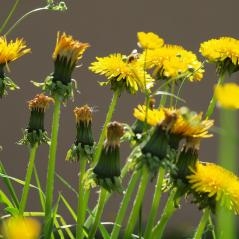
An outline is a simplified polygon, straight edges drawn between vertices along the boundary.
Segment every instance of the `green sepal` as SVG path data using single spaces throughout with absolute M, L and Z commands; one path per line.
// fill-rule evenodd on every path
M 57 4 L 53 3 L 48 5 L 47 8 L 47 9 L 55 11 L 66 11 L 67 10 L 67 6 L 65 2 L 63 1 L 62 1 Z
M 26 128 L 23 132 L 23 138 L 18 141 L 17 144 L 22 145 L 30 145 L 32 148 L 36 143 L 40 145 L 40 144 L 45 143 L 50 144 L 50 139 L 47 135 L 47 132 L 39 129 L 40 130 L 36 130 L 30 131 L 27 129 Z
M 73 89 L 76 89 L 76 86 L 72 81 L 66 85 L 59 81 L 54 82 L 53 79 L 53 75 L 48 75 L 43 83 L 40 83 L 32 81 L 31 81 L 34 85 L 41 88 L 45 93 L 49 93 L 52 97 L 57 96 L 62 98 L 63 102 L 64 102 L 69 99 L 73 99 L 74 97 Z
M 73 144 L 69 150 L 67 152 L 65 160 L 68 161 L 73 162 L 77 162 L 81 160 L 79 156 L 83 154 L 86 155 L 89 161 L 91 161 L 95 150 L 94 144 L 93 146 L 88 145 L 84 145 L 80 143 L 77 144 Z
M 19 86 L 15 84 L 13 80 L 11 80 L 11 78 L 5 76 L 2 78 L 0 78 L 0 95 L 1 99 L 4 95 L 7 95 L 7 90 L 13 90 L 20 89 L 20 87 Z

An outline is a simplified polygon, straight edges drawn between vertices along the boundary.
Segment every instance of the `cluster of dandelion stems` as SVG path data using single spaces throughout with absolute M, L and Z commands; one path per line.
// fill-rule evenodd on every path
M 30 238 L 54 238 L 57 232 L 61 238 L 94 239 L 98 230 L 104 238 L 118 239 L 122 233 L 122 238 L 133 238 L 158 239 L 163 237 L 167 224 L 174 212 L 180 208 L 181 199 L 188 197 L 204 213 L 194 234 L 193 239 L 201 239 L 205 231 L 209 231 L 213 238 L 236 238 L 234 213 L 239 214 L 239 179 L 232 172 L 236 167 L 237 137 L 235 133 L 236 123 L 235 109 L 239 109 L 239 86 L 233 83 L 224 84 L 225 79 L 238 70 L 237 50 L 239 46 L 239 40 L 227 37 L 211 40 L 201 44 L 200 51 L 207 61 L 215 64 L 219 79 L 205 115 L 192 111 L 185 106 L 185 102 L 180 96 L 184 83 L 203 80 L 204 64 L 198 60 L 195 54 L 177 45 L 166 44 L 162 38 L 153 33 L 138 32 L 138 42 L 139 50 L 134 50 L 128 55 L 117 53 L 104 57 L 97 57 L 89 68 L 92 72 L 105 76 L 108 81 L 100 83 L 101 87 L 109 85 L 113 93 L 104 124 L 98 141 L 94 140 L 92 129 L 93 118 L 93 108 L 85 104 L 74 109 L 76 129 L 76 137 L 66 155 L 66 160 L 79 164 L 78 190 L 73 189 L 67 181 L 56 173 L 58 134 L 60 127 L 61 106 L 74 96 L 74 87 L 72 74 L 78 62 L 82 58 L 85 51 L 90 45 L 77 40 L 65 33 L 58 33 L 56 44 L 53 54 L 54 70 L 42 83 L 33 83 L 43 91 L 29 101 L 30 118 L 21 140 L 17 143 L 26 145 L 29 149 L 29 160 L 22 193 L 19 200 L 12 183 L 13 177 L 8 176 L 1 162 L 0 167 L 0 174 L 9 192 L 1 192 L 0 201 L 11 219 L 4 219 L 0 234 L 6 239 L 15 239 L 17 234 L 26 235 Z M 10 62 L 30 52 L 23 39 L 8 42 L 5 35 L 0 40 L 0 93 L 3 98 L 8 91 L 18 87 L 7 75 L 6 70 Z M 216 101 L 220 106 L 220 130 L 219 165 L 199 161 L 200 141 L 212 136 L 211 132 L 214 121 L 210 119 L 215 109 Z M 113 114 L 124 90 L 132 95 L 140 91 L 145 96 L 145 102 L 134 109 L 135 122 L 130 124 L 113 121 Z M 122 198 L 111 230 L 106 229 L 101 219 L 108 200 L 113 193 L 118 193 Z M 49 144 L 48 164 L 45 191 L 40 181 L 35 163 L 38 148 L 43 143 Z M 77 195 L 78 201 L 75 209 L 63 194 L 59 194 L 58 199 L 54 202 L 55 182 L 56 176 Z M 38 189 L 42 212 L 26 212 L 31 187 Z M 54 104 L 50 139 L 44 127 L 44 114 L 50 103 Z M 151 205 L 148 215 L 142 214 L 148 184 L 155 184 L 155 190 L 151 199 L 147 197 L 147 203 Z M 121 171 L 120 142 L 127 142 L 131 151 Z M 68 225 L 59 211 L 60 202 L 62 202 L 75 221 L 73 225 Z M 90 193 L 95 186 L 99 191 L 98 201 L 93 209 L 89 208 Z M 16 1 L 8 17 L 1 27 L 2 33 L 20 1 Z M 167 194 L 168 198 L 161 215 L 158 214 L 163 192 Z M 27 216 L 43 216 L 43 228 L 41 231 L 39 224 Z M 58 9 L 64 5 L 57 5 L 52 1 L 47 1 L 47 9 Z M 22 19 L 5 33 L 6 36 Z M 212 217 L 215 213 L 217 217 L 216 226 Z M 32 174 L 35 178 L 36 186 L 32 185 Z M 128 207 L 133 200 L 131 212 Z M 129 179 L 128 184 L 125 180 L 127 175 Z

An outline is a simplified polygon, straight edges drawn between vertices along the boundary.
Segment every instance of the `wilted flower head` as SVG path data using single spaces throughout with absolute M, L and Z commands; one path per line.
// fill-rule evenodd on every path
M 1 228 L 1 232 L 3 236 L 4 239 L 38 239 L 40 236 L 41 227 L 39 222 L 36 220 L 32 218 L 22 217 L 11 217 L 11 218 L 4 220 L 4 221 Z
M 165 79 L 172 78 L 178 79 L 182 78 L 186 78 L 192 81 L 197 81 L 202 79 L 204 70 L 201 62 L 197 58 L 195 54 L 190 51 L 185 50 L 183 47 L 175 45 L 165 45 L 159 49 L 149 50 L 143 54 L 139 60 L 144 61 L 147 69 L 154 68 L 154 74 L 159 78 Z
M 219 71 L 223 73 L 223 72 L 228 71 L 226 72 L 232 73 L 238 70 L 239 50 L 239 40 L 229 37 L 221 37 L 217 39 L 212 39 L 201 43 L 199 51 L 201 52 L 201 54 L 211 62 L 216 63 L 217 66 Z
M 49 105 L 50 103 L 54 103 L 54 99 L 41 93 L 42 94 L 37 94 L 32 100 L 28 101 L 29 108 L 31 111 L 36 110 L 34 111 L 39 111 L 44 112 Z
M 139 90 L 144 91 L 148 89 L 153 86 L 153 80 L 150 75 L 146 73 L 142 64 L 136 59 L 132 60 L 131 54 L 129 57 L 118 53 L 116 54 L 112 54 L 106 57 L 96 57 L 97 61 L 93 62 L 89 68 L 92 71 L 97 74 L 105 75 L 108 80 L 109 81 L 101 83 L 101 85 L 106 85 L 110 84 L 113 90 L 119 89 L 123 90 L 125 89 L 129 92 L 133 94 Z
M 138 44 L 141 48 L 148 49 L 154 49 L 162 47 L 165 41 L 156 34 L 152 32 L 147 32 L 149 33 L 143 32 L 138 32 L 137 34 L 138 40 Z
M 213 163 L 209 163 L 197 162 L 196 168 L 192 170 L 192 174 L 187 177 L 189 181 L 191 188 L 197 193 L 203 197 L 214 198 L 220 205 L 225 207 L 233 211 L 237 214 L 239 214 L 239 178 L 231 172 Z
M 239 87 L 237 84 L 233 83 L 227 83 L 223 85 L 219 85 L 215 87 L 215 95 L 217 100 L 220 107 L 228 109 L 239 109 Z

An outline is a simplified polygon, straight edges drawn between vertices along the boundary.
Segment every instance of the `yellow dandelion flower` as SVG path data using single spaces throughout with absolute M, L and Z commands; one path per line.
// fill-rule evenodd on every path
M 83 43 L 73 39 L 74 38 L 70 35 L 66 35 L 66 33 L 60 34 L 58 31 L 57 38 L 55 49 L 52 56 L 54 60 L 57 60 L 57 58 L 62 58 L 66 59 L 68 65 L 70 63 L 71 66 L 74 66 L 78 60 L 82 58 L 83 54 L 85 51 L 90 45 L 87 43 Z
M 234 65 L 238 65 L 239 53 L 239 40 L 229 37 L 221 37 L 217 39 L 212 39 L 201 43 L 199 51 L 200 51 L 202 55 L 210 61 L 213 62 L 222 62 L 226 60 L 226 59 L 230 59 L 231 61 Z
M 6 239 L 38 239 L 40 235 L 41 227 L 39 223 L 39 222 L 32 218 L 15 217 L 11 217 L 3 222 L 1 233 L 3 234 L 3 238 Z
M 156 125 L 161 123 L 165 118 L 165 114 L 163 109 L 152 109 L 148 108 L 147 113 L 147 124 L 151 125 L 152 126 L 156 126 Z M 138 107 L 134 109 L 134 110 L 133 114 L 135 118 L 143 122 L 145 121 L 146 115 L 146 106 L 144 105 L 138 105 Z
M 215 86 L 215 95 L 217 100 L 219 104 L 222 108 L 233 109 L 239 109 L 239 87 L 237 84 L 233 83 L 227 83 L 227 84 Z
M 239 178 L 231 172 L 215 164 L 211 163 L 207 163 L 197 162 L 196 166 L 191 175 L 187 177 L 192 189 L 196 191 L 197 193 L 208 194 L 208 197 L 215 197 L 215 200 L 221 204 L 221 206 L 224 206 L 230 210 L 233 210 L 237 214 L 239 214 Z
M 18 38 L 14 41 L 7 42 L 7 40 L 5 36 L 1 36 L 3 37 L 0 37 L 0 65 L 4 65 L 19 58 L 24 55 L 30 52 L 31 51 L 29 47 L 28 49 L 25 42 L 23 39 L 18 39 Z
M 173 125 L 171 129 L 171 133 L 175 134 L 180 135 L 183 137 L 201 138 L 205 138 L 212 137 L 212 134 L 209 134 L 208 130 L 213 126 L 214 121 L 212 120 L 202 120 L 202 113 L 198 114 L 194 112 L 190 112 L 187 108 L 183 107 L 177 111 L 177 115 L 176 120 Z
M 141 63 L 136 59 L 129 61 L 127 56 L 117 53 L 119 54 L 112 54 L 106 57 L 96 57 L 97 61 L 92 63 L 89 69 L 95 73 L 101 75 L 105 75 L 109 81 L 103 82 L 103 86 L 105 83 L 106 85 L 110 83 L 113 89 L 119 87 L 127 89 L 130 93 L 134 93 L 139 90 L 144 91 L 152 87 L 154 80 L 150 76 L 150 75 L 145 72 L 143 67 Z
M 175 78 L 187 77 L 191 81 L 197 80 L 197 81 L 202 79 L 204 70 L 201 62 L 197 58 L 195 54 L 182 48 L 181 46 L 173 45 L 165 45 L 159 49 L 151 50 L 144 53 L 141 58 L 141 62 L 146 60 L 145 64 L 147 69 L 155 68 L 155 72 L 159 78 Z
M 138 41 L 138 43 L 141 48 L 148 49 L 154 49 L 162 47 L 165 41 L 156 34 L 152 32 L 144 33 L 146 32 L 138 32 L 137 35 L 139 43 Z

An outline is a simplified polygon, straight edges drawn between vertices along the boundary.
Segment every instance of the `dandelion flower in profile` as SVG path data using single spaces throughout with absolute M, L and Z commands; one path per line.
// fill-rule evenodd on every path
M 230 74 L 238 70 L 239 50 L 239 40 L 229 37 L 221 37 L 217 39 L 212 39 L 201 43 L 199 51 L 200 51 L 203 56 L 211 62 L 215 63 L 221 68 L 217 69 L 223 72 L 227 70 Z
M 215 197 L 215 199 L 220 205 L 225 207 L 237 214 L 239 214 L 239 178 L 231 172 L 213 163 L 209 163 L 197 162 L 196 166 L 191 175 L 187 177 L 190 185 L 193 190 L 200 194 L 205 195 L 210 198 Z
M 152 32 L 147 32 L 149 33 L 143 32 L 138 32 L 137 34 L 138 40 L 138 44 L 141 48 L 148 49 L 154 49 L 162 47 L 165 41 L 156 34 Z
M 97 61 L 93 62 L 89 68 L 93 72 L 101 75 L 105 75 L 108 80 L 109 81 L 101 83 L 101 85 L 106 85 L 110 84 L 113 90 L 119 89 L 123 90 L 125 89 L 132 94 L 133 94 L 139 90 L 144 91 L 152 87 L 153 85 L 153 80 L 150 75 L 146 73 L 142 64 L 135 58 L 132 59 L 132 54 L 128 57 L 124 55 L 118 53 L 116 54 L 112 54 L 106 57 L 96 57 Z
M 3 234 L 3 238 L 6 239 L 38 239 L 40 235 L 41 228 L 40 223 L 36 220 L 32 218 L 20 217 L 12 217 L 10 218 L 5 220 L 1 228 L 1 233 Z
M 1 36 L 3 37 L 0 37 L 0 67 L 5 65 L 13 61 L 30 52 L 31 51 L 29 47 L 28 49 L 25 42 L 23 39 L 18 39 L 18 38 L 14 41 L 10 40 L 12 41 L 7 42 L 7 40 L 5 36 Z
M 71 75 L 76 65 L 77 61 L 81 59 L 85 51 L 90 45 L 87 43 L 83 43 L 79 41 L 74 39 L 71 35 L 68 35 L 65 33 L 60 34 L 58 31 L 55 49 L 52 56 L 55 63 L 55 67 L 53 81 L 60 81 L 64 84 L 66 85 L 71 82 Z
M 140 59 L 145 62 L 146 68 L 149 69 L 154 68 L 154 74 L 160 79 L 166 79 L 173 78 L 177 79 L 186 78 L 192 81 L 198 81 L 202 79 L 204 70 L 201 62 L 197 58 L 195 54 L 190 51 L 185 50 L 183 47 L 175 45 L 166 45 L 158 49 L 149 50 L 143 54 Z
M 215 87 L 215 95 L 217 100 L 220 107 L 228 109 L 239 109 L 239 87 L 237 84 L 233 83 L 227 83 L 223 85 L 219 85 Z

